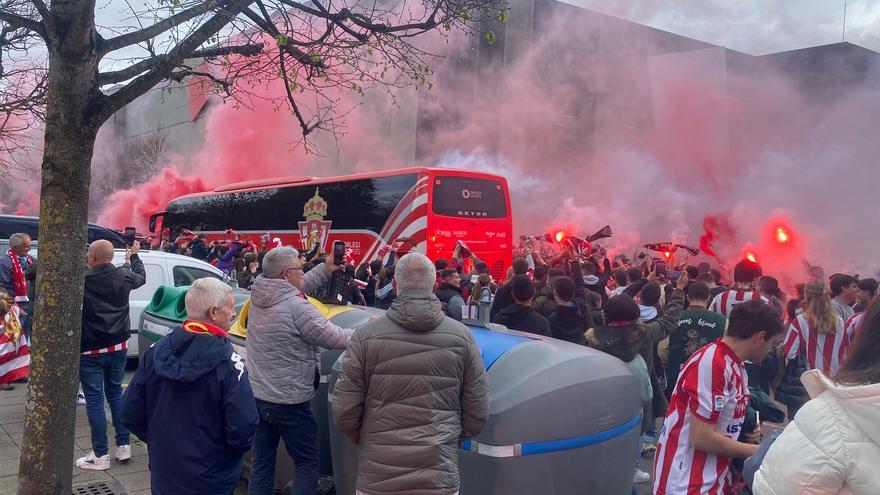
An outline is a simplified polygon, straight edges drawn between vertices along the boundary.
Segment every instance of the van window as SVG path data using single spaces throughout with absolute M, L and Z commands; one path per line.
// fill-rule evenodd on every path
M 174 287 L 191 285 L 194 281 L 202 278 L 211 277 L 222 280 L 222 277 L 215 273 L 210 271 L 188 266 L 175 266 L 173 269 Z
M 157 287 L 166 283 L 164 279 L 163 267 L 157 264 L 145 263 L 144 267 L 146 276 L 146 283 L 142 286 L 130 293 L 130 300 L 150 301 Z

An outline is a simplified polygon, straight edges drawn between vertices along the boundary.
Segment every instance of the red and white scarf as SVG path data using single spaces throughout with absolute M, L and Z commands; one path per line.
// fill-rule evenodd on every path
M 183 329 L 188 332 L 198 334 L 208 334 L 223 337 L 228 337 L 227 332 L 220 328 L 207 322 L 192 320 L 186 320 L 182 326 Z
M 22 267 L 18 256 L 14 254 L 12 250 L 8 249 L 7 254 L 11 260 L 13 272 L 13 277 L 15 302 L 28 302 L 29 300 L 27 293 L 27 285 L 24 271 Z

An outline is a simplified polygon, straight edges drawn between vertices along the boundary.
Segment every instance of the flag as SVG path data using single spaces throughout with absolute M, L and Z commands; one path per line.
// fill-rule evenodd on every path
M 612 237 L 612 231 L 610 225 L 607 225 L 601 229 L 597 232 L 592 235 L 587 237 L 585 240 L 589 242 L 595 241 L 599 239 Z
M 683 249 L 687 251 L 692 255 L 695 256 L 699 255 L 700 251 L 700 249 L 687 246 L 679 244 L 678 244 L 674 247 Z
M 457 240 L 452 256 L 453 259 L 458 259 L 471 258 L 472 254 L 471 250 L 467 246 L 463 240 Z
M 670 242 L 662 242 L 658 243 L 646 244 L 642 247 L 653 251 L 664 252 L 670 252 L 670 253 L 675 251 L 677 247 L 674 243 Z
M 28 376 L 30 363 L 29 344 L 21 326 L 18 316 L 19 312 L 18 306 L 13 306 L 0 322 L 0 383 L 9 383 Z
M 587 240 L 583 240 L 579 238 L 573 236 L 569 236 L 563 241 L 565 245 L 571 249 L 575 253 L 580 256 L 590 256 L 592 249 L 592 244 Z

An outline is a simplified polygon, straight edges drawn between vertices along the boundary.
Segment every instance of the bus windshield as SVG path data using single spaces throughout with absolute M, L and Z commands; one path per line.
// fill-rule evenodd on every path
M 483 218 L 503 218 L 507 216 L 507 209 L 504 189 L 500 182 L 487 179 L 456 176 L 438 176 L 434 178 L 433 197 L 433 212 L 438 215 L 454 217 Z

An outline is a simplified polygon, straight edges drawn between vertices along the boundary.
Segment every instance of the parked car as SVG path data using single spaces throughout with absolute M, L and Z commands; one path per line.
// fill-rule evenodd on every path
M 206 262 L 187 256 L 159 251 L 142 251 L 138 254 L 144 264 L 146 275 L 146 281 L 145 285 L 131 292 L 129 301 L 130 309 L 130 326 L 132 334 L 128 341 L 128 355 L 129 359 L 138 357 L 138 328 L 144 308 L 149 304 L 157 288 L 162 285 L 178 287 L 191 285 L 198 278 L 212 277 L 225 281 L 228 279 L 221 270 Z M 124 263 L 125 250 L 116 249 L 113 264 L 120 265 Z
M 0 247 L 5 252 L 8 248 L 8 240 L 10 236 L 16 233 L 24 233 L 29 235 L 33 242 L 34 247 L 37 245 L 39 237 L 38 226 L 39 221 L 38 217 L 21 216 L 13 215 L 0 215 Z M 104 239 L 109 241 L 113 244 L 114 248 L 125 248 L 125 241 L 121 234 L 115 231 L 102 226 L 90 223 L 88 227 L 87 243 L 89 244 L 96 240 Z

